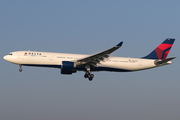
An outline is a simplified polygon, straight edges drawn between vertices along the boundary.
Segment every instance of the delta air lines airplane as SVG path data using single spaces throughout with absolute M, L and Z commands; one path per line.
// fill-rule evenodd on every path
M 136 58 L 114 57 L 110 57 L 110 54 L 122 46 L 123 42 L 121 42 L 115 46 L 111 48 L 101 52 L 91 55 L 78 54 L 56 53 L 47 52 L 27 51 L 20 51 L 12 52 L 5 56 L 4 57 L 5 60 L 12 63 L 17 64 L 18 64 L 20 68 L 19 70 L 21 73 L 22 69 L 21 66 L 30 66 L 43 67 L 60 68 L 61 70 L 61 74 L 65 74 L 69 75 L 78 71 L 84 71 L 85 73 L 84 77 L 89 79 L 90 81 L 92 80 L 94 76 L 91 72 L 100 71 L 124 72 L 138 71 L 152 68 L 170 64 L 173 62 L 169 61 L 173 59 L 176 57 L 166 58 L 175 40 L 175 39 L 168 38 L 163 42 L 154 50 L 148 55 L 144 57 L 140 58 Z

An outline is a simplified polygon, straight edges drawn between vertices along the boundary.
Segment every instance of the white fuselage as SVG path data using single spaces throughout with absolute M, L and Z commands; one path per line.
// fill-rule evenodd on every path
M 72 62 L 86 57 L 90 55 L 76 54 L 58 53 L 45 52 L 27 51 L 18 51 L 16 52 L 12 52 L 8 55 L 4 56 L 4 59 L 8 61 L 9 62 L 20 65 L 33 66 L 46 67 L 50 67 L 61 68 L 62 64 L 62 61 L 72 61 Z M 135 71 L 147 69 L 155 67 L 158 67 L 154 63 L 155 60 L 151 59 L 132 58 L 119 57 L 110 57 L 104 60 L 99 63 L 98 63 L 96 67 L 91 68 L 91 71 L 113 71 L 122 72 Z M 77 67 L 78 68 L 73 68 L 76 70 L 85 71 L 85 68 Z M 166 64 L 170 64 L 171 63 L 170 61 Z

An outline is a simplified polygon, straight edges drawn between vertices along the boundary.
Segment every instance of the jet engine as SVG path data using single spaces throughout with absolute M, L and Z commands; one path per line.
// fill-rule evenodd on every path
M 76 68 L 76 64 L 74 62 L 66 61 L 62 61 L 61 72 L 61 74 L 71 74 L 77 72 L 77 71 L 73 69 Z

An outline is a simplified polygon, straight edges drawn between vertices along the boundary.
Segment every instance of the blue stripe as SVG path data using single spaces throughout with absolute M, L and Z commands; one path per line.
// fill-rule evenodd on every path
M 115 68 L 103 67 L 94 67 L 96 68 L 91 68 L 91 71 L 106 71 L 119 72 L 132 72 L 130 70 L 120 69 Z
M 90 69 L 92 70 L 90 71 L 105 71 L 120 72 L 132 72 L 129 70 L 121 69 L 106 67 L 95 67 Z M 23 66 L 27 66 L 42 67 L 46 67 L 57 68 L 61 68 L 61 65 L 43 65 L 29 64 L 22 64 Z M 87 70 L 83 67 L 78 67 L 73 70 L 85 71 Z
M 31 64 L 20 64 L 24 66 L 28 66 L 41 67 L 46 67 L 57 68 L 61 68 L 61 65 L 43 65 Z
M 141 58 L 150 59 L 158 59 L 158 57 L 155 51 L 156 50 L 153 51 L 148 55 L 144 57 Z
M 164 59 L 165 52 L 166 52 L 172 48 L 170 47 L 166 49 L 165 49 L 162 54 L 162 59 Z

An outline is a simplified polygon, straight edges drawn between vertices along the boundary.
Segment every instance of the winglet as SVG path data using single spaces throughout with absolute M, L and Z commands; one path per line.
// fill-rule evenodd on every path
M 124 42 L 120 42 L 120 43 L 115 46 L 121 47 L 123 43 Z

